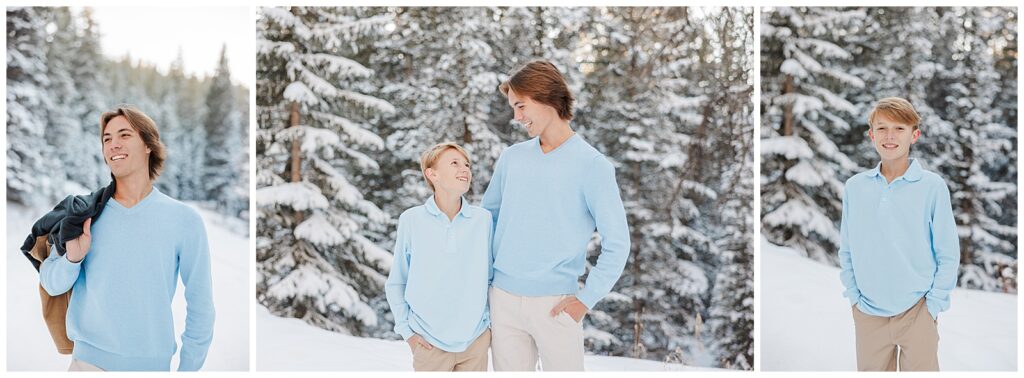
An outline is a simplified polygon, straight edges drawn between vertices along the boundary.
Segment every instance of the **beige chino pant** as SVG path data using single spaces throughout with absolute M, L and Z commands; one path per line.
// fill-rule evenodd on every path
M 864 314 L 854 305 L 852 310 L 855 326 L 858 371 L 897 371 L 897 362 L 901 371 L 939 371 L 937 354 L 939 337 L 937 330 L 937 323 L 929 314 L 924 297 L 915 306 L 900 314 L 889 317 L 883 317 Z
M 487 371 L 488 365 L 488 351 L 491 341 L 491 330 L 485 330 L 464 352 L 449 352 L 435 346 L 433 349 L 427 349 L 417 344 L 413 349 L 413 365 L 415 371 Z
M 490 290 L 490 307 L 493 337 L 491 346 L 495 371 L 533 371 L 537 369 L 538 357 L 541 369 L 547 371 L 583 371 L 584 348 L 582 323 L 574 320 L 565 311 L 553 317 L 549 314 L 553 307 L 568 295 L 529 297 L 515 295 L 492 286 Z
M 96 366 L 86 362 L 76 359 L 72 359 L 71 363 L 68 369 L 69 372 L 91 372 L 104 371 L 104 370 Z

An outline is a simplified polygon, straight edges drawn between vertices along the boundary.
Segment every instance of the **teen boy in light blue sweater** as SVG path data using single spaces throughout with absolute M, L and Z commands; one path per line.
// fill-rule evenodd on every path
M 187 314 L 178 371 L 195 371 L 202 367 L 212 339 L 214 319 L 209 255 L 206 235 L 201 218 L 193 209 L 159 192 L 152 184 L 161 170 L 164 152 L 155 123 L 139 110 L 129 107 L 120 107 L 101 116 L 101 127 L 103 155 L 116 183 L 116 190 L 94 225 L 91 219 L 85 222 L 82 236 L 67 243 L 64 257 L 52 251 L 40 268 L 40 283 L 51 296 L 73 289 L 66 318 L 68 338 L 74 342 L 73 359 L 69 370 L 166 371 L 177 348 L 171 306 L 179 274 L 185 287 Z
M 421 169 L 428 185 L 435 192 L 424 204 L 408 209 L 400 216 L 392 267 L 386 282 L 386 295 L 395 320 L 395 331 L 407 341 L 413 353 L 413 366 L 416 371 L 487 371 L 490 337 L 487 295 L 492 257 L 489 249 L 492 229 L 490 213 L 486 209 L 471 205 L 462 197 L 469 189 L 472 177 L 469 155 L 455 143 L 441 143 L 426 151 L 421 158 Z
M 624 209 L 611 162 L 570 129 L 573 98 L 560 72 L 548 61 L 533 61 L 521 68 L 500 86 L 514 112 L 515 120 L 524 126 L 531 139 L 508 147 L 498 159 L 492 179 L 484 195 L 482 205 L 492 213 L 495 223 L 493 248 L 495 256 L 491 304 L 494 366 L 496 370 L 535 370 L 539 358 L 543 370 L 583 370 L 582 317 L 603 297 L 608 294 L 620 276 L 630 252 L 630 238 Z M 585 273 L 587 246 L 596 228 L 601 237 L 601 252 L 596 264 L 590 270 L 584 286 L 580 288 L 579 277 Z
M 904 371 L 938 371 L 937 349 L 938 341 L 937 315 L 950 307 L 950 294 L 956 285 L 960 254 L 958 234 L 951 207 L 949 191 L 942 177 L 923 169 L 917 159 L 909 159 L 910 148 L 920 137 L 919 116 L 909 102 L 900 98 L 881 99 L 869 116 L 869 135 L 882 161 L 874 169 L 855 175 L 845 183 L 839 256 L 842 269 L 840 277 L 851 305 L 855 324 L 858 369 L 870 371 L 896 371 L 897 365 Z

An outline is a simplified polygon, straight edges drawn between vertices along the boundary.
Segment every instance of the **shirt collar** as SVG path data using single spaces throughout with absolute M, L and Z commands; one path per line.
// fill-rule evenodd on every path
M 426 201 L 424 205 L 428 212 L 429 213 L 434 216 L 445 215 L 438 207 L 436 203 L 435 199 L 432 194 Z M 462 215 L 463 217 L 470 218 L 472 217 L 471 212 L 467 209 L 469 208 L 469 204 L 463 196 L 461 199 L 461 203 L 462 205 L 457 215 Z
M 922 169 L 920 164 L 916 158 L 910 158 L 910 165 L 902 176 L 898 177 L 894 181 L 901 179 L 911 182 L 919 181 L 922 177 Z M 869 176 L 874 177 L 881 177 L 880 168 L 881 163 L 879 162 L 872 170 L 868 171 Z

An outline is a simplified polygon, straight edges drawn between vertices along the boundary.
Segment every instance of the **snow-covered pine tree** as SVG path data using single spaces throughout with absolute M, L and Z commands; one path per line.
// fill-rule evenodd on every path
M 607 8 L 597 13 L 590 36 L 594 42 L 584 62 L 590 64 L 586 87 L 591 93 L 590 112 L 580 114 L 580 121 L 588 126 L 584 136 L 613 161 L 631 230 L 632 251 L 626 269 L 611 295 L 596 307 L 590 320 L 600 330 L 615 336 L 600 344 L 601 338 L 593 338 L 591 349 L 617 355 L 694 363 L 696 355 L 704 352 L 699 336 L 709 283 L 703 264 L 711 247 L 711 239 L 693 227 L 693 221 L 702 217 L 696 201 L 716 198 L 716 193 L 699 180 L 700 172 L 692 171 L 703 157 L 695 148 L 708 128 L 709 119 L 701 115 L 708 97 L 698 87 L 694 68 L 703 57 L 696 41 L 701 32 L 693 28 L 687 8 Z
M 84 124 L 80 123 L 80 116 L 84 112 L 72 70 L 74 62 L 72 58 L 77 52 L 78 41 L 72 13 L 67 7 L 56 7 L 52 9 L 54 30 L 48 45 L 46 61 L 49 84 L 47 91 L 54 106 L 48 111 L 44 135 L 46 142 L 53 147 L 52 153 L 56 159 L 63 163 L 60 172 L 52 172 L 53 177 L 58 177 L 68 184 L 65 191 L 83 193 L 93 190 L 96 182 L 93 172 L 101 170 L 102 165 L 92 164 L 94 156 L 99 155 L 99 135 L 95 126 L 86 130 Z M 75 185 L 79 189 L 72 189 Z
M 706 175 L 706 184 L 714 188 L 719 195 L 715 201 L 707 201 L 702 212 L 712 218 L 698 225 L 714 238 L 715 261 L 708 268 L 713 277 L 707 320 L 709 332 L 709 344 L 714 352 L 717 366 L 752 371 L 754 364 L 754 326 L 753 235 L 754 225 L 753 202 L 753 119 L 754 105 L 752 101 L 753 79 L 753 10 L 749 8 L 723 8 L 719 17 L 714 17 L 707 21 L 705 35 L 712 40 L 718 52 L 712 54 L 715 58 L 707 70 L 712 117 L 712 133 L 706 145 L 716 146 L 709 151 L 708 172 L 720 172 Z M 745 46 L 734 49 L 728 46 Z
M 952 8 L 938 10 L 941 39 L 935 44 L 946 53 L 937 57 L 942 67 L 928 94 L 928 101 L 942 119 L 948 122 L 958 138 L 934 141 L 946 146 L 945 151 L 930 163 L 945 175 L 952 194 L 954 211 L 961 240 L 961 265 L 960 286 L 993 291 L 1016 291 L 1016 221 L 1000 221 L 1005 201 L 1010 197 L 1016 197 L 1016 178 L 999 171 L 1016 164 L 1016 129 L 999 118 L 1002 110 L 993 105 L 1004 81 L 996 70 L 994 60 L 984 37 L 1002 29 L 1001 23 L 991 15 L 988 8 Z M 1012 288 L 1003 287 L 1012 282 Z
M 386 155 L 381 158 L 385 171 L 394 173 L 383 176 L 391 190 L 373 193 L 374 201 L 385 205 L 385 210 L 392 214 L 398 214 L 407 208 L 421 204 L 430 194 L 419 171 L 419 155 L 432 145 L 444 141 L 453 141 L 463 146 L 472 157 L 474 178 L 467 199 L 477 204 L 490 178 L 490 172 L 498 156 L 506 145 L 495 130 L 496 119 L 492 115 L 498 107 L 505 106 L 496 90 L 501 78 L 496 59 L 495 43 L 501 32 L 493 20 L 495 9 L 478 7 L 457 8 L 398 8 L 381 15 L 390 19 L 396 31 L 373 43 L 371 60 L 374 67 L 380 67 L 377 77 L 383 97 L 399 109 L 381 122 L 381 135 L 386 137 Z
M 79 143 L 86 146 L 80 155 L 75 157 L 75 161 L 81 168 L 68 171 L 75 173 L 68 175 L 76 177 L 78 182 L 91 189 L 106 185 L 110 180 L 109 171 L 106 167 L 99 144 L 99 115 L 111 105 L 100 83 L 103 67 L 107 60 L 102 54 L 100 43 L 100 34 L 99 27 L 93 19 L 91 8 L 85 7 L 75 18 L 75 28 L 71 30 L 58 29 L 58 33 L 74 33 L 77 41 L 74 52 L 70 57 L 69 68 L 77 91 L 76 108 L 80 111 L 73 115 L 78 118 L 78 123 L 83 130 L 84 139 Z M 90 139 L 96 143 L 89 143 Z
M 204 124 L 206 139 L 202 177 L 203 189 L 206 199 L 215 201 L 220 206 L 225 206 L 222 210 L 230 214 L 236 214 L 241 209 L 233 208 L 239 204 L 235 200 L 236 194 L 233 188 L 238 179 L 236 167 L 237 149 L 241 144 L 239 117 L 235 108 L 234 90 L 232 86 L 226 53 L 226 44 L 222 49 L 217 68 L 206 96 Z
M 53 18 L 52 8 L 8 7 L 7 12 L 7 139 L 7 200 L 31 206 L 45 206 L 63 194 L 63 173 L 58 160 L 44 157 L 49 110 L 54 106 L 47 89 L 50 85 L 47 69 L 46 26 Z
M 387 17 L 359 18 L 346 13 L 345 9 L 328 7 L 288 8 L 260 8 L 257 35 L 259 136 L 257 153 L 260 157 L 256 190 L 257 222 L 258 301 L 279 315 L 297 317 L 326 329 L 355 334 L 373 334 L 379 328 L 379 318 L 385 311 L 379 300 L 392 256 L 366 235 L 382 228 L 389 218 L 376 205 L 364 199 L 361 189 L 351 182 L 378 169 L 378 163 L 359 150 L 381 149 L 384 140 L 366 128 L 368 121 L 395 110 L 392 104 L 362 92 L 373 71 L 349 57 L 355 55 L 352 39 L 364 35 L 382 33 Z
M 839 240 L 838 221 L 841 215 L 841 199 L 845 179 L 860 168 L 834 144 L 835 136 L 844 133 L 851 127 L 846 117 L 856 115 L 859 109 L 845 98 L 845 90 L 864 88 L 864 81 L 850 73 L 852 54 L 844 48 L 844 37 L 861 27 L 866 14 L 862 9 L 776 7 L 763 11 L 761 28 L 762 132 L 761 148 L 762 160 L 762 230 L 771 243 L 796 247 L 815 260 L 835 263 Z

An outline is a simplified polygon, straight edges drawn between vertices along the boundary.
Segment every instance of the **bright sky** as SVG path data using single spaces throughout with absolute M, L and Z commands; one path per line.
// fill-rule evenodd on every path
M 253 89 L 255 71 L 253 46 L 255 38 L 255 27 L 248 7 L 94 7 L 94 16 L 102 36 L 101 45 L 105 55 L 116 58 L 129 54 L 133 60 L 143 60 L 156 66 L 165 73 L 177 55 L 180 47 L 183 57 L 185 71 L 190 74 L 210 76 L 214 74 L 222 46 L 226 44 L 228 61 L 232 80 Z M 77 13 L 81 10 L 77 8 L 73 11 Z

